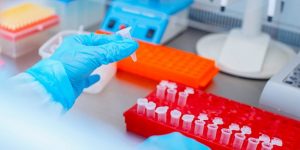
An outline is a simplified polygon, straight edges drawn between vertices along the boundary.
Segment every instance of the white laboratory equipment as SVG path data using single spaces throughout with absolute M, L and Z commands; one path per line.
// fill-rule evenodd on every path
M 300 119 L 300 108 L 299 110 L 300 102 L 300 54 L 298 54 L 295 58 L 286 65 L 279 73 L 275 75 L 269 80 L 265 86 L 261 96 L 260 101 L 259 101 L 261 106 L 272 111 L 298 119 Z
M 90 87 L 84 90 L 85 93 L 95 94 L 101 92 L 109 82 L 114 76 L 116 74 L 117 68 L 116 63 L 110 63 L 112 64 L 104 65 L 103 65 L 94 71 L 92 74 L 98 74 L 101 76 L 101 80 L 96 83 Z M 52 55 L 59 46 L 61 43 L 64 37 L 71 35 L 82 34 L 90 34 L 87 32 L 82 31 L 82 27 L 79 31 L 73 30 L 68 30 L 62 31 L 58 33 L 50 39 L 43 45 L 41 47 L 39 50 L 39 54 L 43 59 L 48 58 Z
M 296 55 L 292 48 L 280 42 L 271 39 L 269 35 L 261 32 L 264 13 L 263 0 L 247 0 L 247 4 L 243 21 L 242 28 L 234 29 L 227 33 L 212 34 L 200 39 L 197 43 L 196 47 L 199 55 L 216 60 L 217 64 L 221 71 L 234 75 L 242 77 L 258 79 L 267 79 L 279 71 L 290 60 Z M 270 0 L 268 15 L 270 18 L 274 12 L 274 8 L 276 5 L 275 1 Z

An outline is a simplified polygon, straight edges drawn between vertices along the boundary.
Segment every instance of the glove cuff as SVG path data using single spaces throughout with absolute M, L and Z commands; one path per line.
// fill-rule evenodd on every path
M 26 71 L 27 73 L 31 75 L 44 86 L 47 91 L 51 94 L 55 102 L 61 103 L 65 110 L 69 110 L 73 105 L 75 101 L 76 97 L 73 88 L 66 72 L 63 66 L 59 61 L 48 59 L 44 59 L 39 62 Z

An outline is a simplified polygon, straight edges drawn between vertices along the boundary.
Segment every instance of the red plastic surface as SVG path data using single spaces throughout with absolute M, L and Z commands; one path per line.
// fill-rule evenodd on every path
M 135 105 L 125 112 L 124 114 L 127 130 L 142 136 L 147 137 L 154 135 L 160 135 L 176 131 L 180 132 L 189 137 L 193 138 L 202 143 L 216 150 L 227 150 L 232 149 L 233 135 L 236 131 L 234 130 L 230 140 L 230 144 L 227 146 L 219 144 L 220 134 L 220 129 L 227 128 L 232 123 L 236 123 L 243 127 L 245 125 L 251 127 L 253 133 L 247 136 L 247 138 L 252 137 L 257 138 L 262 134 L 266 134 L 272 138 L 274 137 L 282 139 L 283 143 L 283 147 L 274 146 L 274 150 L 278 149 L 289 150 L 300 150 L 300 122 L 289 118 L 272 113 L 231 100 L 211 94 L 206 93 L 200 90 L 195 90 L 195 94 L 189 95 L 187 105 L 182 108 L 176 105 L 177 103 L 170 104 L 165 100 L 159 100 L 156 96 L 155 91 L 146 97 L 150 101 L 154 102 L 159 106 L 169 106 L 167 114 L 167 123 L 157 122 L 157 115 L 155 119 L 148 118 L 144 115 L 137 114 L 137 105 Z M 224 124 L 219 126 L 216 140 L 212 141 L 206 139 L 207 126 L 205 129 L 203 136 L 197 136 L 193 133 L 194 121 L 192 125 L 192 130 L 189 132 L 182 130 L 182 122 L 180 119 L 180 126 L 176 128 L 170 125 L 170 111 L 174 109 L 180 110 L 184 114 L 193 114 L 196 118 L 201 113 L 207 113 L 210 119 L 206 124 L 211 123 L 214 117 L 219 117 L 223 118 Z M 177 91 L 183 91 L 186 87 L 182 85 L 178 85 Z M 248 143 L 246 138 L 242 149 L 246 149 L 247 143 Z M 257 149 L 261 149 L 261 143 L 260 143 Z M 177 93 L 176 102 L 177 100 L 178 95 Z

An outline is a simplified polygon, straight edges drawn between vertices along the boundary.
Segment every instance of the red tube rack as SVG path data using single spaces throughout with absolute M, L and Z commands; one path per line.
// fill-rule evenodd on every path
M 189 95 L 185 106 L 183 107 L 178 106 L 176 102 L 177 100 L 178 94 L 176 94 L 176 101 L 172 103 L 167 101 L 166 99 L 159 99 L 156 95 L 156 89 L 146 97 L 150 103 L 150 101 L 156 103 L 156 107 L 163 106 L 169 106 L 167 113 L 166 123 L 158 121 L 157 115 L 156 113 L 154 118 L 147 118 L 146 114 L 137 114 L 137 104 L 132 107 L 124 113 L 125 121 L 127 130 L 142 136 L 147 137 L 154 135 L 160 135 L 172 132 L 179 132 L 200 142 L 216 150 L 226 150 L 233 149 L 232 145 L 234 140 L 233 134 L 241 131 L 231 131 L 233 132 L 228 145 L 223 145 L 219 142 L 222 128 L 227 128 L 232 123 L 236 123 L 242 126 L 249 126 L 252 130 L 252 134 L 246 135 L 246 139 L 243 144 L 241 149 L 246 150 L 248 142 L 247 139 L 251 137 L 258 138 L 262 133 L 272 138 L 280 138 L 283 142 L 282 147 L 274 146 L 273 150 L 281 149 L 286 150 L 300 150 L 300 122 L 283 116 L 279 115 L 254 107 L 239 103 L 235 101 L 204 92 L 200 90 L 194 90 L 195 93 Z M 192 122 L 192 126 L 190 131 L 186 131 L 182 129 L 182 121 L 180 118 L 180 123 L 178 127 L 172 126 L 170 122 L 170 111 L 175 109 L 179 110 L 184 114 L 191 114 L 197 116 L 201 113 L 205 113 L 210 118 L 218 117 L 223 118 L 224 124 L 218 126 L 217 136 L 215 140 L 208 140 L 206 136 L 207 132 L 207 126 L 205 126 L 204 133 L 202 136 L 196 135 L 194 133 L 194 122 L 196 119 Z M 186 86 L 178 84 L 177 91 L 179 92 L 184 90 Z M 257 149 L 261 149 L 262 143 L 261 141 L 258 145 Z M 213 122 L 208 120 L 206 124 L 209 124 Z

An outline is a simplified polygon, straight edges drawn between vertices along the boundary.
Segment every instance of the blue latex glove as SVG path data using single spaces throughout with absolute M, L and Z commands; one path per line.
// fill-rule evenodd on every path
M 153 136 L 144 141 L 138 148 L 138 150 L 210 150 L 210 148 L 198 142 L 193 139 L 187 137 L 178 132 L 174 132 L 172 133 L 160 136 Z
M 100 77 L 97 75 L 90 75 L 94 70 L 100 66 L 115 62 L 131 55 L 138 47 L 137 42 L 117 35 L 99 35 L 92 34 L 88 35 L 77 35 L 66 37 L 61 45 L 50 58 L 41 61 L 27 71 L 30 74 L 44 86 L 52 95 L 54 99 L 62 104 L 66 110 L 71 108 L 76 98 L 82 93 L 83 89 L 88 87 L 99 81 Z

